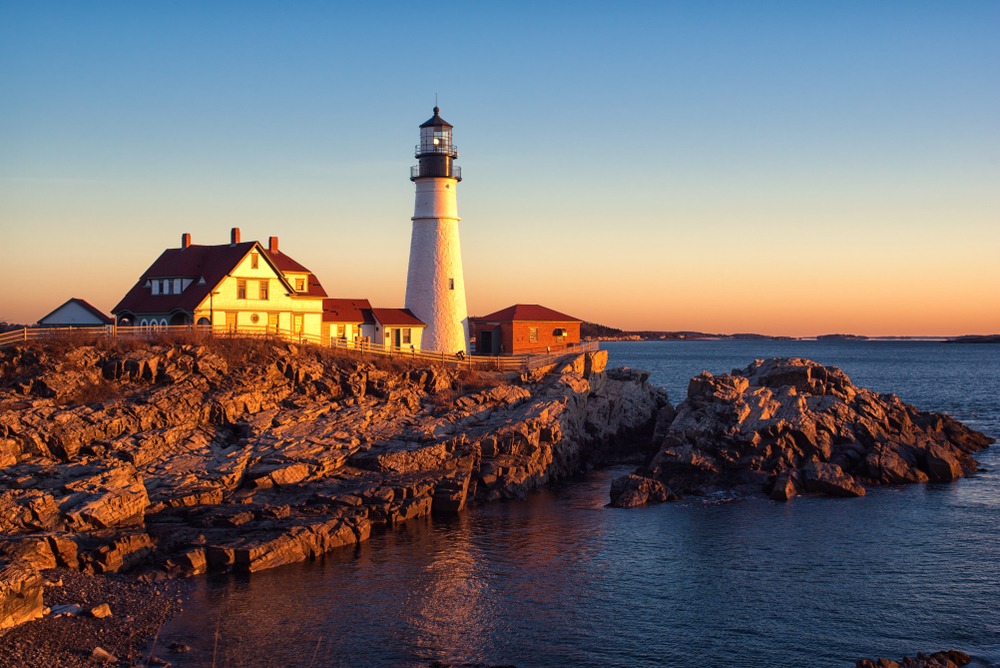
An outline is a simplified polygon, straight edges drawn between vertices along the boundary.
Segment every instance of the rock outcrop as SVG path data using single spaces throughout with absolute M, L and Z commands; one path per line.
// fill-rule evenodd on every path
M 134 345 L 131 349 L 82 346 L 63 352 L 56 346 L 29 345 L 0 352 L 0 553 L 25 571 L 4 576 L 28 587 L 37 570 L 59 566 L 88 572 L 187 575 L 216 570 L 257 571 L 311 558 L 340 546 L 357 544 L 375 532 L 430 513 L 457 513 L 471 504 L 516 497 L 649 441 L 657 413 L 669 404 L 663 391 L 648 384 L 645 373 L 605 369 L 607 352 L 586 353 L 519 377 L 413 366 L 397 359 L 375 363 L 327 350 L 277 343 L 219 339 L 205 344 Z M 27 602 L 21 612 L 5 612 L 18 595 L 29 603 L 34 591 L 11 586 L 0 597 L 0 608 L 8 621 L 34 615 Z
M 663 408 L 654 435 L 657 452 L 648 465 L 627 478 L 615 481 L 611 491 L 612 505 L 628 507 L 647 501 L 659 501 L 683 494 L 699 495 L 722 490 L 748 494 L 768 493 L 775 500 L 786 500 L 803 493 L 831 496 L 862 496 L 871 485 L 950 481 L 975 472 L 978 466 L 971 455 L 994 441 L 945 415 L 920 411 L 891 394 L 880 394 L 855 386 L 841 370 L 802 359 L 769 359 L 756 361 L 744 369 L 718 376 L 704 372 L 690 381 L 687 398 L 675 409 Z

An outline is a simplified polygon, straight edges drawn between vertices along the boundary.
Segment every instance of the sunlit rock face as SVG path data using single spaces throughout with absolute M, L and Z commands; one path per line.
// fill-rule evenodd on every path
M 803 359 L 769 359 L 755 361 L 744 369 L 717 376 L 704 372 L 690 381 L 687 399 L 678 406 L 674 417 L 665 410 L 656 432 L 658 454 L 636 474 L 665 485 L 667 490 L 648 495 L 649 502 L 678 494 L 704 494 L 723 490 L 745 494 L 768 493 L 774 499 L 783 501 L 802 493 L 832 496 L 862 496 L 870 485 L 953 480 L 975 472 L 977 465 L 971 454 L 987 446 L 993 440 L 942 414 L 925 412 L 902 402 L 897 396 L 856 387 L 841 370 Z M 638 490 L 656 488 L 639 480 L 617 482 L 612 491 L 612 505 L 633 506 L 642 495 Z
M 374 532 L 433 513 L 458 513 L 471 504 L 524 496 L 527 492 L 649 443 L 659 410 L 669 406 L 665 392 L 648 384 L 644 372 L 606 369 L 606 351 L 566 357 L 560 363 L 517 376 L 408 366 L 394 361 L 377 363 L 325 350 L 271 342 L 219 342 L 203 345 L 141 345 L 126 349 L 17 348 L 0 351 L 0 448 L 6 463 L 0 470 L 0 557 L 25 565 L 22 579 L 26 588 L 37 569 L 61 566 L 98 574 L 124 571 L 184 575 L 216 570 L 257 571 L 312 558 L 335 548 L 364 541 Z
M 18 563 L 5 563 L 0 560 L 0 631 L 24 622 L 39 618 L 43 615 L 42 578 L 36 569 L 29 565 Z

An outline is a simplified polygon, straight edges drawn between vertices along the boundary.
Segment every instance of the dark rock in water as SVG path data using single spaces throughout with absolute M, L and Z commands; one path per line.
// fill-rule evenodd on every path
M 943 414 L 924 412 L 904 403 L 896 395 L 880 394 L 855 386 L 841 370 L 803 359 L 759 359 L 744 369 L 717 376 L 704 372 L 690 381 L 687 399 L 678 406 L 673 421 L 658 420 L 655 431 L 657 455 L 636 474 L 661 481 L 667 488 L 682 494 L 706 494 L 717 490 L 769 494 L 774 500 L 786 500 L 803 493 L 831 496 L 863 496 L 868 485 L 951 481 L 977 471 L 977 463 L 971 455 L 994 441 Z M 617 482 L 612 491 L 612 505 L 632 506 L 642 498 L 637 486 Z M 647 501 L 657 501 L 659 495 L 648 494 Z
M 611 493 L 611 505 L 615 507 L 626 508 L 672 500 L 678 498 L 660 480 L 633 474 L 617 478 L 612 482 Z
M 861 659 L 856 662 L 856 668 L 958 668 L 967 665 L 971 662 L 971 657 L 963 652 L 956 650 L 949 650 L 928 654 L 918 653 L 915 658 L 905 657 L 898 662 L 887 658 L 869 659 Z
M 799 470 L 804 483 L 804 487 L 807 492 L 816 493 L 832 496 L 855 497 L 865 495 L 865 489 L 855 481 L 853 477 L 847 474 L 836 464 L 827 462 L 809 461 Z

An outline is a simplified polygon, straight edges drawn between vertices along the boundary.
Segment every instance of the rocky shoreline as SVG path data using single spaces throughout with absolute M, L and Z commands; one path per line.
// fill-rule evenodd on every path
M 0 352 L 0 665 L 87 665 L 96 647 L 122 661 L 163 661 L 164 648 L 147 647 L 163 620 L 179 608 L 182 577 L 208 572 L 253 572 L 317 557 L 417 517 L 457 513 L 472 505 L 516 497 L 594 466 L 628 460 L 649 462 L 611 485 L 612 505 L 626 507 L 721 491 L 786 500 L 796 495 L 861 496 L 870 485 L 953 480 L 978 470 L 972 454 L 993 441 L 944 415 L 919 411 L 896 398 L 856 387 L 839 369 L 797 359 L 760 360 L 730 374 L 692 378 L 686 399 L 675 408 L 643 371 L 606 368 L 606 351 L 566 357 L 558 364 L 519 375 L 486 374 L 438 367 L 424 368 L 399 360 L 364 360 L 328 350 L 264 341 L 219 339 L 211 341 L 78 345 L 32 344 Z M 51 609 L 62 603 L 81 606 L 74 614 L 56 618 Z M 111 616 L 90 614 L 107 602 Z
M 880 394 L 855 386 L 840 369 L 803 359 L 766 359 L 718 376 L 705 372 L 690 381 L 687 398 L 675 408 L 661 408 L 654 436 L 655 456 L 633 474 L 614 480 L 611 492 L 611 505 L 628 507 L 717 492 L 745 495 L 768 494 L 773 500 L 784 501 L 801 494 L 841 497 L 863 496 L 869 486 L 951 481 L 975 473 L 979 465 L 971 455 L 993 443 L 992 439 L 943 414 L 922 411 L 889 394 Z
M 126 573 L 145 581 L 216 571 L 254 572 L 312 558 L 418 516 L 456 513 L 471 504 L 516 497 L 648 443 L 656 413 L 668 404 L 665 392 L 650 385 L 644 372 L 606 370 L 606 351 L 570 356 L 557 365 L 514 376 L 419 367 L 397 360 L 375 363 L 326 350 L 274 342 L 219 339 L 212 342 L 121 347 L 29 345 L 0 352 L 0 582 L 0 621 L 4 627 L 39 617 L 49 604 L 40 573 L 56 567 L 98 575 Z

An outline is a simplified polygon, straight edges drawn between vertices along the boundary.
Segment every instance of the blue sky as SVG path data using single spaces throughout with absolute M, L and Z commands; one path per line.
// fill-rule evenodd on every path
M 413 192 L 407 177 L 418 128 L 438 98 L 443 117 L 453 123 L 465 179 L 458 192 L 470 313 L 485 313 L 516 302 L 541 303 L 576 316 L 621 327 L 809 335 L 837 331 L 873 334 L 949 334 L 1000 331 L 1000 132 L 1000 2 L 761 3 L 725 2 L 527 3 L 211 3 L 150 1 L 85 3 L 5 2 L 0 9 L 0 223 L 15 257 L 0 268 L 0 281 L 20 287 L 0 295 L 0 320 L 33 321 L 73 295 L 109 310 L 160 251 L 191 231 L 195 243 L 224 243 L 230 226 L 242 227 L 244 239 L 279 235 L 284 250 L 314 271 L 333 296 L 367 297 L 382 306 L 402 306 Z

